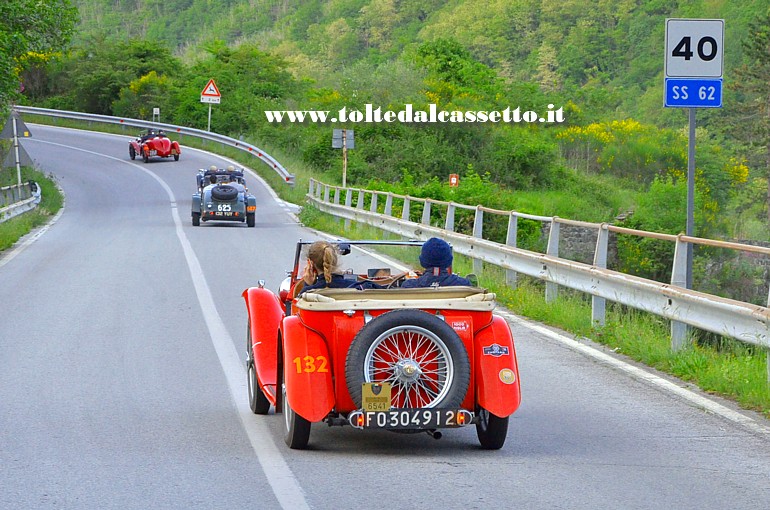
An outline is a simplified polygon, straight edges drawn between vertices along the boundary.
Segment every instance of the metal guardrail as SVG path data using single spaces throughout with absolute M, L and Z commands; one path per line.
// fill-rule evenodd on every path
M 455 252 L 474 258 L 474 272 L 480 271 L 482 261 L 507 269 L 506 282 L 515 284 L 516 274 L 521 273 L 546 282 L 546 301 L 552 301 L 557 295 L 559 285 L 592 295 L 592 320 L 598 324 L 604 324 L 606 299 L 671 319 L 672 349 L 680 349 L 687 341 L 686 324 L 691 326 L 770 349 L 770 308 L 685 289 L 686 249 L 688 243 L 754 252 L 770 255 L 769 248 L 684 236 L 647 232 L 609 225 L 567 220 L 556 217 L 538 216 L 407 196 L 378 191 L 332 186 L 310 179 L 308 199 L 322 211 L 346 220 L 364 223 L 405 237 L 423 239 L 437 235 L 451 242 Z M 676 243 L 671 283 L 662 283 L 606 269 L 609 232 L 654 238 Z M 596 230 L 597 238 L 593 264 L 586 264 L 559 257 L 560 225 L 572 225 Z M 515 247 L 518 217 L 549 223 L 550 228 L 546 254 L 534 252 Z M 506 245 L 483 239 L 483 213 L 497 214 L 509 217 Z M 454 232 L 454 214 L 457 209 L 474 210 L 473 235 Z M 431 206 L 442 206 L 446 210 L 443 229 L 430 224 Z M 414 202 L 422 203 L 423 211 L 420 223 L 410 221 L 410 207 Z M 401 217 L 392 216 L 395 199 L 401 202 Z M 384 206 L 380 206 L 380 197 L 385 199 Z M 354 194 L 358 198 L 353 206 Z
M 180 126 L 136 119 L 115 117 L 95 114 L 21 106 L 14 106 L 16 112 L 36 115 L 112 124 L 143 128 L 151 128 L 162 129 L 168 132 L 191 136 L 220 143 L 246 152 L 254 156 L 267 165 L 274 171 L 288 184 L 293 186 L 296 178 L 274 158 L 258 147 L 230 137 L 203 130 Z
M 39 186 L 34 182 L 29 182 L 21 185 L 16 185 L 0 187 L 0 223 L 33 209 L 40 203 L 42 197 Z

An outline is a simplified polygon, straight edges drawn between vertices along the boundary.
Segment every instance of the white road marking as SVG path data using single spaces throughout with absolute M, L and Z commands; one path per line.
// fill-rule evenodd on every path
M 227 381 L 232 398 L 250 442 L 276 498 L 283 510 L 310 509 L 303 491 L 275 443 L 264 421 L 255 418 L 248 405 L 248 392 L 245 374 L 245 365 L 236 351 L 233 341 L 216 309 L 215 303 L 200 263 L 183 229 L 176 205 L 176 199 L 170 187 L 156 174 L 142 166 L 114 157 L 62 144 L 37 140 L 38 142 L 67 148 L 114 160 L 134 167 L 149 175 L 158 182 L 168 195 L 177 236 L 181 244 L 207 328 Z
M 764 425 L 752 418 L 678 385 L 653 373 L 614 357 L 593 347 L 563 335 L 508 312 L 499 309 L 495 311 L 509 322 L 521 325 L 559 342 L 571 349 L 582 353 L 614 368 L 621 370 L 635 379 L 643 381 L 665 391 L 672 393 L 685 400 L 697 407 L 731 421 L 755 433 L 765 436 L 770 436 L 770 427 Z

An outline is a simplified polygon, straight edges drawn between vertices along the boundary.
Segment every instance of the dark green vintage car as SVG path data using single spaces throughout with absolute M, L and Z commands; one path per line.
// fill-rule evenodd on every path
M 248 227 L 255 227 L 256 197 L 248 192 L 242 170 L 238 171 L 231 167 L 224 169 L 213 167 L 207 170 L 201 169 L 197 176 L 198 191 L 192 196 L 192 226 L 200 226 L 201 221 L 211 221 L 246 222 Z

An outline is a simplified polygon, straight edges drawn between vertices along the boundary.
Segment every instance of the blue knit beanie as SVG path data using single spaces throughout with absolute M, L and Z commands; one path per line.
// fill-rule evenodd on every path
M 421 264 L 425 268 L 437 267 L 443 269 L 451 267 L 453 259 L 452 249 L 448 243 L 441 239 L 436 237 L 430 239 L 423 244 L 419 259 Z

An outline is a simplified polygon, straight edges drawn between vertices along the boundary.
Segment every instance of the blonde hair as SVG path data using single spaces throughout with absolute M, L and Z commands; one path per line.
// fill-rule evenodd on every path
M 313 264 L 318 273 L 322 273 L 327 284 L 332 281 L 332 273 L 337 270 L 338 260 L 338 256 L 336 247 L 327 241 L 317 241 L 310 246 L 308 253 L 308 257 Z

